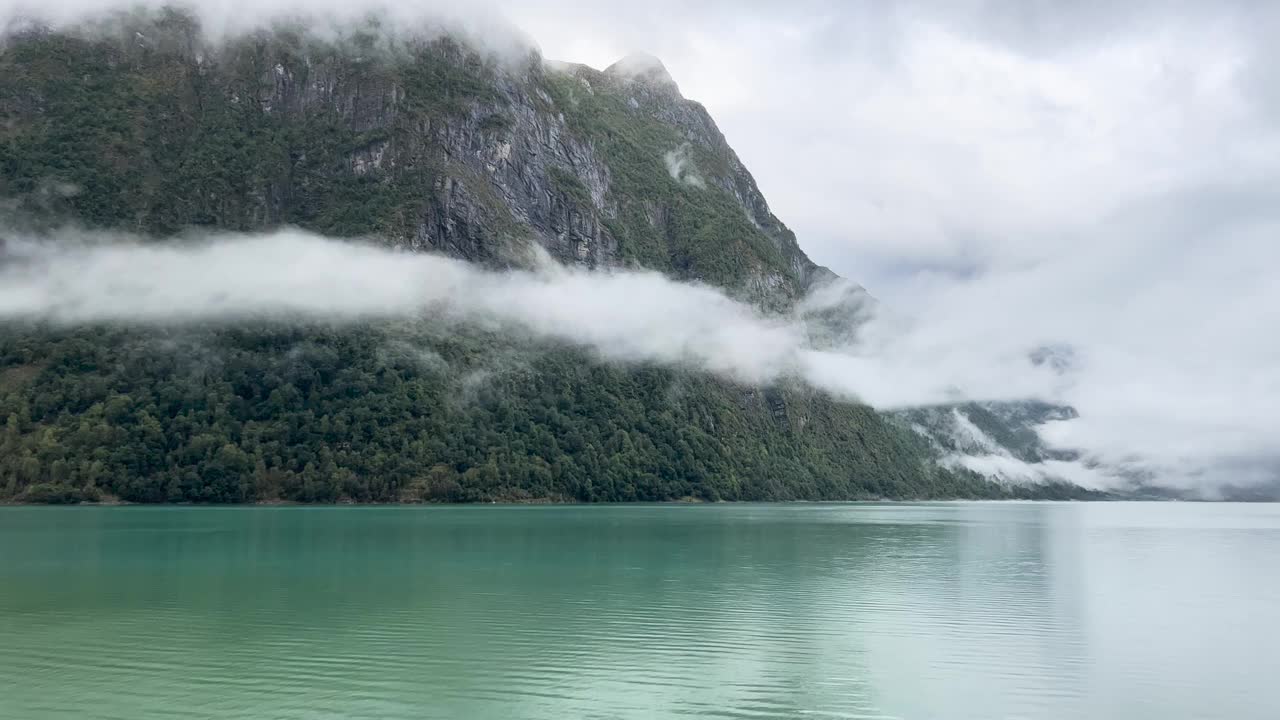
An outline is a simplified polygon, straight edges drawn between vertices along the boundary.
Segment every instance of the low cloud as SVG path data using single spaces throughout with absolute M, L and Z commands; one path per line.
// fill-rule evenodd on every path
M 606 361 L 692 368 L 751 385 L 795 377 L 839 397 L 890 409 L 968 401 L 1036 399 L 1076 405 L 1082 417 L 1047 423 L 1042 434 L 1050 445 L 1080 449 L 1082 461 L 1028 465 L 974 438 L 951 462 L 1009 480 L 1064 477 L 1089 486 L 1113 485 L 1124 477 L 1105 468 L 1138 469 L 1170 484 L 1209 485 L 1240 482 L 1240 475 L 1219 475 L 1217 467 L 1274 453 L 1273 397 L 1280 381 L 1274 369 L 1244 379 L 1234 375 L 1246 369 L 1214 354 L 1214 336 L 1185 336 L 1182 357 L 1148 368 L 1136 350 L 1178 327 L 1133 329 L 1124 322 L 1125 307 L 1113 307 L 1114 327 L 1091 327 L 1085 337 L 1106 340 L 1075 346 L 1071 364 L 1034 362 L 1047 337 L 1006 325 L 1013 316 L 1001 298 L 1009 283 L 1044 282 L 1036 269 L 989 280 L 978 295 L 972 287 L 943 285 L 930 290 L 931 312 L 902 317 L 879 311 L 860 288 L 847 283 L 817 291 L 788 317 L 767 315 L 708 286 L 673 281 L 656 272 L 590 271 L 543 262 L 535 270 L 491 271 L 456 259 L 320 237 L 296 230 L 262 235 L 222 235 L 158 243 L 95 233 L 65 233 L 56 238 L 13 237 L 0 255 L 0 320 L 61 325 L 231 323 L 257 319 L 356 322 L 385 318 L 472 325 L 493 331 L 587 348 Z M 1246 316 L 1218 318 L 1218 331 L 1231 335 L 1250 323 Z M 1276 342 L 1263 333 L 1256 344 L 1263 357 L 1274 357 Z M 1062 318 L 1044 317 L 1044 336 L 1063 332 Z M 831 333 L 843 323 L 858 332 Z M 1106 298 L 1079 298 L 1078 303 L 1106 302 Z M 1271 283 L 1258 290 L 1275 295 Z M 1196 320 L 1183 306 L 1183 320 Z
M 55 241 L 45 238 L 11 239 L 0 259 L 0 319 L 70 325 L 99 323 L 162 324 L 229 322 L 258 318 L 301 318 L 346 322 L 409 317 L 452 323 L 467 323 L 588 347 L 605 359 L 692 367 L 746 383 L 767 383 L 793 375 L 840 396 L 886 407 L 960 399 L 971 390 L 990 400 L 1043 394 L 1055 376 L 1034 367 L 1022 352 L 1003 361 L 1024 368 L 1023 381 L 1010 385 L 999 361 L 977 374 L 942 372 L 937 358 L 918 357 L 911 337 L 871 323 L 868 342 L 818 350 L 809 339 L 814 334 L 803 317 L 769 317 L 711 287 L 674 281 L 656 272 L 594 272 L 543 262 L 538 270 L 490 271 L 453 258 L 328 239 L 293 230 L 263 235 L 221 235 L 160 244 L 95 233 L 64 234 Z M 823 310 L 810 302 L 800 309 L 807 315 Z
M 33 24 L 88 33 L 117 32 L 120 23 L 131 18 L 155 17 L 160 9 L 174 9 L 192 16 L 200 23 L 205 39 L 213 43 L 232 37 L 285 24 L 303 23 L 312 35 L 331 40 L 342 39 L 369 22 L 378 24 L 380 39 L 394 41 L 401 38 L 419 39 L 448 34 L 502 61 L 521 63 L 538 47 L 535 41 L 507 18 L 494 3 L 459 3 L 442 0 L 421 0 L 411 3 L 397 3 L 384 0 L 224 0 L 215 3 L 177 0 L 0 0 L 0 31 L 17 29 Z
M 264 235 L 229 235 L 159 244 L 95 234 L 63 235 L 57 243 L 41 239 L 10 240 L 0 265 L 0 319 L 71 325 L 94 323 L 171 324 L 238 321 L 249 318 L 297 318 L 352 322 L 383 318 L 412 317 L 508 330 L 589 347 L 606 359 L 688 365 L 746 382 L 766 382 L 802 368 L 803 332 L 798 326 L 765 316 L 709 287 L 677 283 L 651 272 L 593 273 L 544 263 L 538 271 L 493 272 L 444 256 L 403 252 L 373 245 L 331 240 L 293 230 Z
M 706 188 L 705 182 L 698 174 L 690 156 L 690 147 L 688 143 L 684 143 L 677 148 L 664 154 L 664 161 L 670 177 L 678 182 L 700 189 Z

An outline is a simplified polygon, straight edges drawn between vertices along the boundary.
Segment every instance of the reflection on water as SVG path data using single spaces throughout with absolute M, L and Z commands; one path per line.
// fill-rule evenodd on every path
M 0 717 L 189 718 L 643 718 L 671 716 L 949 718 L 1280 718 L 1273 647 L 1280 639 L 1280 508 L 1269 506 L 1148 504 L 976 504 L 382 508 L 0 508 Z

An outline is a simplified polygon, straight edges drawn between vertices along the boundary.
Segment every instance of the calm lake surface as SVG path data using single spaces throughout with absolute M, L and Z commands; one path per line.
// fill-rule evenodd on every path
M 1280 718 L 1280 505 L 959 503 L 935 504 L 372 508 L 0 508 L 0 718 L 638 718 L 669 717 L 771 718 Z

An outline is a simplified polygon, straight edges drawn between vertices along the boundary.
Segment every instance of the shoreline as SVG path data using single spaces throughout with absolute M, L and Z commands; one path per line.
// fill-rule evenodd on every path
M 1174 504 L 1180 503 L 1261 505 L 1275 504 L 1279 501 L 1109 497 L 1105 498 L 1079 499 L 962 498 L 912 499 L 812 500 L 778 500 L 686 501 L 679 500 L 614 502 L 538 501 L 454 502 L 357 503 L 353 502 L 313 503 L 286 501 L 277 501 L 242 503 L 139 503 L 123 501 L 111 502 L 49 503 L 16 502 L 11 500 L 0 501 L 0 508 L 36 507 L 55 508 L 240 508 L 330 508 L 372 509 L 377 508 L 456 508 L 503 507 L 510 508 L 541 507 L 705 506 L 768 505 L 883 505 L 972 504 L 1057 504 L 1080 503 L 1115 504 L 1127 503 Z

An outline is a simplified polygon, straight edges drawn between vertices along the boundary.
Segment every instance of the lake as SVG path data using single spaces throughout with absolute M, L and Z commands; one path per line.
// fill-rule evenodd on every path
M 0 718 L 547 718 L 1143 718 L 1280 718 L 1280 505 L 1154 503 L 939 503 L 886 504 L 378 507 L 213 507 L 0 508 Z

